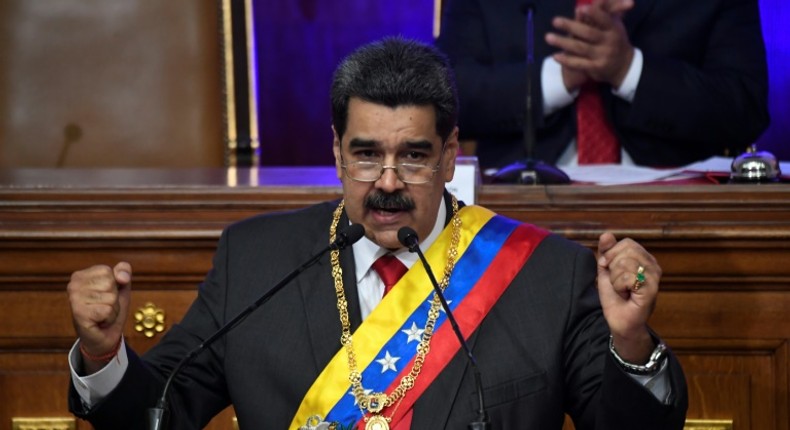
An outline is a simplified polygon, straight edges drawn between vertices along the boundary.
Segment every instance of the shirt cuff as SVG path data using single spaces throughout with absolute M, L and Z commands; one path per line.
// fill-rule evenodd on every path
M 637 375 L 625 372 L 631 377 L 650 391 L 662 404 L 667 405 L 671 403 L 671 384 L 669 380 L 668 370 L 668 365 L 669 359 L 665 358 L 658 372 L 653 375 Z
M 82 356 L 79 351 L 79 338 L 74 344 L 69 353 L 69 363 L 71 374 L 72 382 L 86 409 L 90 409 L 94 405 L 103 399 L 114 389 L 118 386 L 128 366 L 128 358 L 125 346 L 125 341 L 122 337 L 120 346 L 117 354 L 107 365 L 97 372 L 93 374 L 85 376 L 80 376 L 76 369 L 83 369 L 83 363 Z
M 553 57 L 549 56 L 544 59 L 541 69 L 541 87 L 543 98 L 543 115 L 547 116 L 573 103 L 579 91 L 568 92 L 562 78 L 562 67 Z
M 612 88 L 612 93 L 618 97 L 630 103 L 633 102 L 642 71 L 643 67 L 643 55 L 638 48 L 634 48 L 634 56 L 628 71 L 624 79 L 619 88 Z

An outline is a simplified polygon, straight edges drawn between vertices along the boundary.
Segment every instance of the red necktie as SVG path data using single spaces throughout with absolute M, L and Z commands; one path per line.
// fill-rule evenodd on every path
M 602 102 L 597 83 L 590 82 L 582 86 L 576 102 L 577 118 L 577 138 L 578 164 L 620 163 L 620 145 L 612 127 L 605 115 Z M 590 4 L 592 0 L 577 0 L 576 5 Z
M 407 269 L 404 264 L 399 261 L 396 257 L 390 254 L 386 254 L 375 261 L 372 266 L 382 280 L 385 286 L 384 296 L 391 290 L 391 289 L 407 271 Z
M 385 286 L 384 296 L 385 296 L 408 270 L 404 264 L 391 254 L 386 254 L 375 261 L 372 266 L 382 280 Z M 392 430 L 409 430 L 413 414 L 413 409 L 410 409 L 406 414 Z

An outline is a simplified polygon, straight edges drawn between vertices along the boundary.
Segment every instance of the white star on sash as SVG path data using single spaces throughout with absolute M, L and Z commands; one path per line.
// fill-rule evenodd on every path
M 382 369 L 381 373 L 385 373 L 388 370 L 397 371 L 395 364 L 401 357 L 395 357 L 391 356 L 389 352 L 386 350 L 385 357 L 375 361 L 382 365 Z
M 404 334 L 408 335 L 407 345 L 409 342 L 414 341 L 420 342 L 422 335 L 425 330 L 417 327 L 415 322 L 413 322 L 411 328 L 406 330 L 401 330 Z
M 441 312 L 445 312 L 444 308 L 440 303 L 439 310 Z M 453 301 L 451 300 L 446 300 L 446 301 L 449 308 Z M 431 298 L 426 301 L 430 304 L 432 304 L 433 300 L 433 298 Z
M 347 394 L 353 397 L 354 399 L 354 405 L 357 406 L 358 404 L 357 399 L 353 391 L 353 387 Z M 373 391 L 372 389 L 363 389 L 363 392 L 365 396 L 366 396 L 370 395 Z

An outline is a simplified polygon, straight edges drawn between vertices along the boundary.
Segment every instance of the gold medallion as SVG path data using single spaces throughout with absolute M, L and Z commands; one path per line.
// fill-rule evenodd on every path
M 374 414 L 380 413 L 384 409 L 386 402 L 388 396 L 384 393 L 374 393 L 368 396 L 368 408 L 367 406 L 368 411 Z
M 366 423 L 365 430 L 389 430 L 390 428 L 389 424 L 386 418 L 379 415 L 374 415 L 369 417 Z

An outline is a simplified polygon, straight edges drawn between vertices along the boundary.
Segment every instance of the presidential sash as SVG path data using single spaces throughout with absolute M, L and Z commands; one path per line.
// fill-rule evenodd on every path
M 445 296 L 464 337 L 468 339 L 504 292 L 537 246 L 548 233 L 536 227 L 505 218 L 479 206 L 465 206 L 458 213 L 462 220 L 457 260 Z M 393 288 L 353 334 L 357 365 L 362 374 L 362 382 L 366 391 L 390 393 L 410 370 L 426 323 L 434 292 L 421 264 L 417 262 Z M 352 392 L 346 350 L 341 348 L 323 370 L 305 396 L 289 428 L 297 430 L 316 415 L 325 421 L 339 423 L 347 427 L 360 421 L 363 415 Z M 384 414 L 391 414 L 391 427 L 395 426 L 459 350 L 460 346 L 445 315 L 441 311 L 430 345 L 430 350 L 415 384 L 392 411 L 385 410 Z M 453 228 L 448 225 L 424 255 L 435 274 L 444 273 Z

